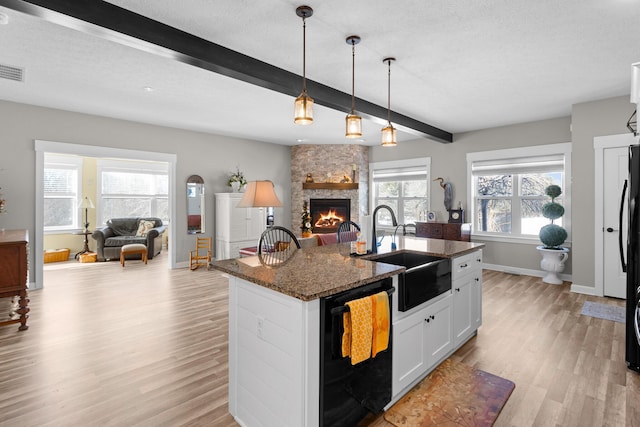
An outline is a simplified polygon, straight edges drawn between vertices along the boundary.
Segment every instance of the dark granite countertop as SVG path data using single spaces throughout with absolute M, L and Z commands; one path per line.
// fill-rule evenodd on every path
M 481 248 L 485 244 L 410 237 L 396 237 L 397 249 L 391 250 L 391 237 L 386 236 L 379 249 L 379 253 L 360 256 L 350 256 L 350 243 L 328 245 L 294 250 L 288 259 L 282 259 L 275 255 L 256 256 L 216 261 L 211 264 L 213 268 L 262 286 L 304 301 L 309 301 L 365 285 L 400 273 L 406 269 L 402 267 L 373 261 L 376 257 L 385 253 L 401 251 L 419 252 L 448 258 L 465 254 Z

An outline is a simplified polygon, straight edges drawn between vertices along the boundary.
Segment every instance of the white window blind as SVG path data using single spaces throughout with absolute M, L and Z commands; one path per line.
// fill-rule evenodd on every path
M 472 162 L 471 171 L 474 176 L 487 175 L 501 175 L 516 174 L 539 173 L 554 172 L 564 170 L 564 154 L 529 157 L 486 160 L 478 160 Z

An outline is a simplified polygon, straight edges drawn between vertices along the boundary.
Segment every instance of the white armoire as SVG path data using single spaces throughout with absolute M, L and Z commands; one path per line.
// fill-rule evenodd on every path
M 215 215 L 216 219 L 215 238 L 215 259 L 220 259 L 239 258 L 239 249 L 246 247 L 257 246 L 261 234 L 266 228 L 266 212 L 267 208 L 236 208 L 244 193 L 215 193 Z

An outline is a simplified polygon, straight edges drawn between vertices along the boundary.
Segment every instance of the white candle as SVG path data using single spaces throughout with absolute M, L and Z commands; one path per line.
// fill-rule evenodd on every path
M 356 164 L 352 164 L 352 170 L 355 171 L 356 169 Z

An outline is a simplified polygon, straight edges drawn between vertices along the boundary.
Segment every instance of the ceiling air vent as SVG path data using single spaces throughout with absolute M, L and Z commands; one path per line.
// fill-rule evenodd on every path
M 24 77 L 24 69 L 11 66 L 7 65 L 0 64 L 0 78 L 16 81 L 22 82 Z

